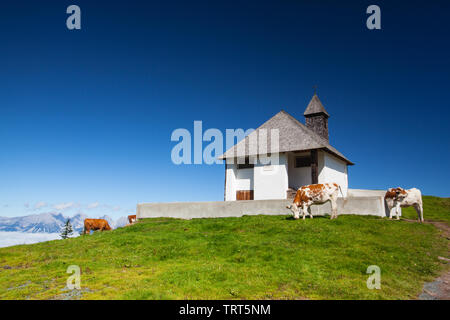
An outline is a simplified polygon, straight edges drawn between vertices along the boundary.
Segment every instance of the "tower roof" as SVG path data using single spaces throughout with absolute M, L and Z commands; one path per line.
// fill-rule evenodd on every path
M 329 117 L 329 115 L 325 109 L 323 105 L 319 99 L 316 92 L 310 101 L 304 113 L 304 117 L 305 116 L 322 113 Z

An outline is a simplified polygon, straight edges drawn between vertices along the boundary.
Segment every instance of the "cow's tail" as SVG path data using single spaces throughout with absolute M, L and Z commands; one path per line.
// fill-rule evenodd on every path
M 345 197 L 343 193 L 340 185 L 338 185 L 339 190 L 344 200 L 343 205 L 344 208 L 346 204 L 348 200 L 348 199 L 349 198 Z

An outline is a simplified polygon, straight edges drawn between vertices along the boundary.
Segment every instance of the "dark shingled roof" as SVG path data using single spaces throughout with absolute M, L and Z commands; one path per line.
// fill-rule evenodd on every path
M 323 105 L 316 94 L 315 93 L 308 105 L 304 113 L 304 116 L 321 113 L 324 113 L 328 118 L 329 116 Z
M 255 137 L 258 137 L 261 129 L 267 129 L 267 153 L 298 151 L 304 151 L 314 149 L 323 149 L 346 161 L 348 165 L 353 165 L 353 163 L 321 137 L 289 114 L 283 110 L 275 115 L 223 154 L 218 159 L 222 159 L 238 157 L 253 156 L 259 154 L 265 154 L 266 152 L 260 152 L 257 148 Z M 279 129 L 279 149 L 271 148 L 270 133 L 271 129 Z M 256 152 L 250 153 L 249 150 L 255 150 Z M 246 145 L 243 151 L 243 145 Z

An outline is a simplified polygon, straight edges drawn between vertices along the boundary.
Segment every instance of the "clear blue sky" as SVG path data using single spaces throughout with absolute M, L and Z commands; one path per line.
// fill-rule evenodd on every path
M 329 120 L 331 144 L 356 163 L 349 169 L 349 183 L 352 188 L 418 187 L 426 194 L 449 197 L 449 128 L 450 74 L 449 21 L 450 7 L 447 1 L 335 1 L 2 1 L 0 12 L 0 216 L 12 216 L 57 210 L 70 215 L 80 211 L 92 216 L 106 214 L 116 217 L 134 212 L 138 202 L 223 200 L 224 165 L 173 165 L 169 154 L 176 143 L 170 141 L 171 132 L 177 128 L 193 129 L 193 120 L 203 120 L 203 128 L 256 128 L 282 108 L 303 122 L 302 114 L 313 93 L 313 85 L 317 84 L 319 96 L 331 116 Z M 372 32 L 365 27 L 366 9 L 369 4 L 379 4 L 382 14 L 382 30 Z M 72 4 L 80 5 L 82 13 L 82 30 L 70 32 L 66 27 L 66 7 Z

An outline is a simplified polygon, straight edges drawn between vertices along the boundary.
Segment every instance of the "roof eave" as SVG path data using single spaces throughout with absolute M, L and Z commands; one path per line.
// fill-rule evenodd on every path
M 325 147 L 326 148 L 320 148 L 331 154 L 346 162 L 348 166 L 349 165 L 353 165 L 355 164 L 346 158 L 332 151 Z
M 347 163 L 347 165 L 354 165 L 354 163 L 342 156 L 325 147 L 321 148 L 315 148 L 299 150 L 292 150 L 278 151 L 279 153 L 292 152 L 301 152 L 313 150 L 323 150 L 333 155 Z M 236 155 L 232 156 L 227 156 L 226 154 L 222 154 L 222 155 L 216 158 L 219 160 L 224 160 L 232 158 L 244 157 Z M 252 156 L 257 156 L 261 154 L 247 154 L 249 155 L 245 155 L 245 157 Z

